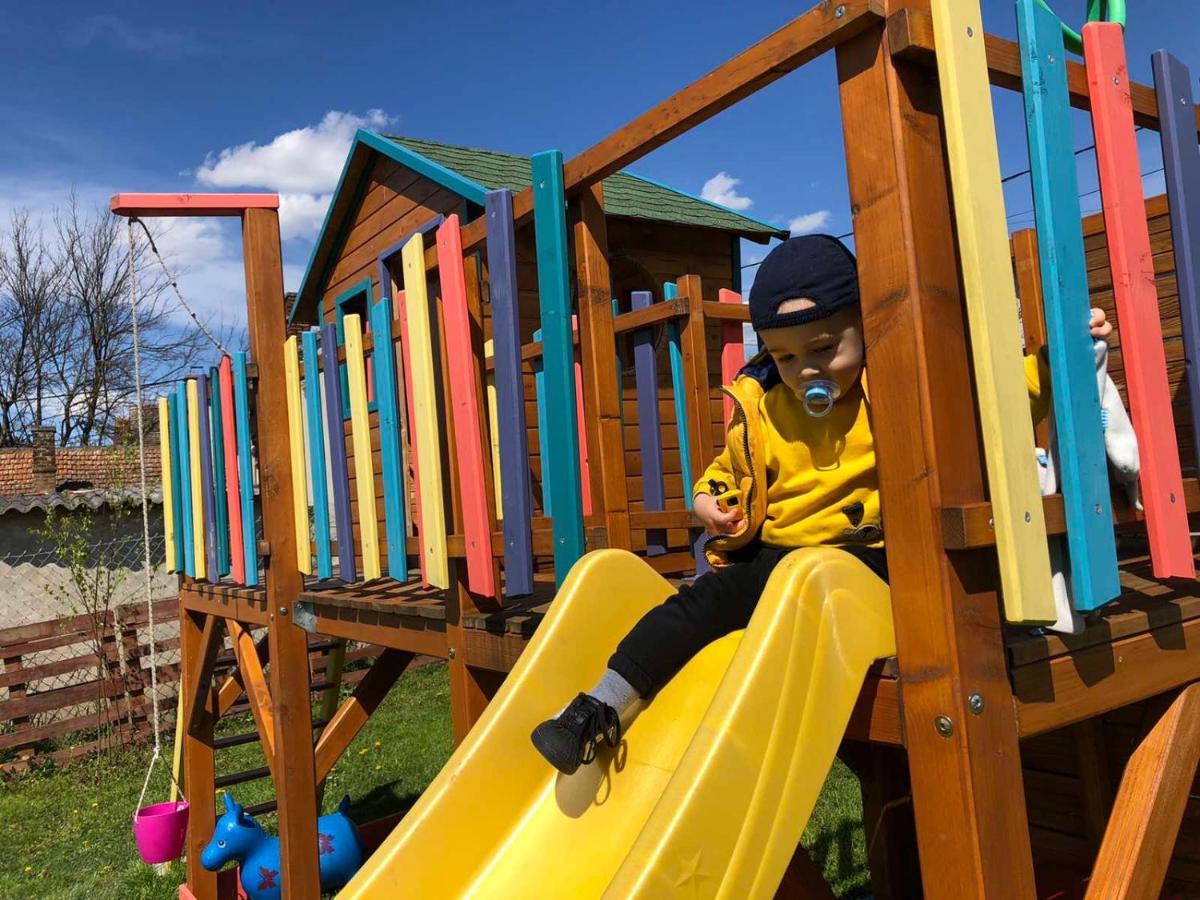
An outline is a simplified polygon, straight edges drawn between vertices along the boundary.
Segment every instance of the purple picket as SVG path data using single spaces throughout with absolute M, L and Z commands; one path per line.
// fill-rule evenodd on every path
M 1187 363 L 1185 368 L 1193 409 L 1200 400 L 1200 159 L 1189 70 L 1182 63 L 1163 49 L 1152 54 L 1152 64 L 1160 113 L 1161 139 L 1180 306 L 1181 329 Z M 1200 448 L 1200 415 L 1192 414 L 1192 423 L 1195 445 Z
M 533 591 L 533 556 L 531 526 L 531 480 L 522 370 L 516 259 L 511 192 L 503 190 L 488 193 L 485 199 L 488 235 L 487 247 L 492 315 L 501 472 L 497 473 L 502 486 L 502 523 L 504 542 L 505 593 L 511 597 L 527 595 Z
M 345 419 L 342 404 L 342 395 L 339 375 L 337 327 L 335 322 L 324 326 L 321 343 L 329 451 L 329 465 L 334 499 L 336 535 L 339 561 L 339 577 L 347 583 L 356 581 L 356 568 L 344 428 Z
M 214 478 L 213 453 L 211 441 L 209 379 L 205 374 L 198 374 L 196 378 L 197 384 L 201 482 L 201 488 L 204 510 L 204 520 L 207 580 L 212 584 L 220 581 Z
M 633 342 L 640 450 L 643 478 L 644 508 L 647 512 L 665 510 L 665 496 L 662 441 L 659 407 L 657 365 L 653 329 L 646 328 L 634 331 Z M 664 529 L 646 529 L 647 556 L 663 555 L 666 551 L 666 533 Z M 632 292 L 632 311 L 648 308 L 653 302 L 653 294 L 647 291 Z

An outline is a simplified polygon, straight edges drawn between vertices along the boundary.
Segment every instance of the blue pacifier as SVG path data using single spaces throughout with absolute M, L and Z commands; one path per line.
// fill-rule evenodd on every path
M 800 393 L 800 397 L 808 414 L 816 418 L 821 418 L 829 414 L 838 397 L 839 389 L 835 382 L 825 379 L 820 379 L 806 383 Z

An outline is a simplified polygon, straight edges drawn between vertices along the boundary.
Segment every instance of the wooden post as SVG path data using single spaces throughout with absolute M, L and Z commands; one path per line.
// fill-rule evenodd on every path
M 1027 354 L 1038 354 L 1046 344 L 1046 329 L 1043 314 L 1043 302 L 1040 266 L 1038 260 L 1037 233 L 1031 228 L 1016 232 L 1012 235 L 1010 243 L 1014 260 L 1014 266 L 1018 288 L 1025 348 Z M 1035 438 L 1037 446 L 1045 448 L 1049 446 L 1049 418 L 1035 424 Z
M 259 371 L 257 415 L 263 534 L 270 551 L 266 575 L 271 694 L 274 705 L 276 773 L 283 892 L 292 900 L 320 897 L 316 833 L 316 799 L 308 661 L 307 633 L 291 623 L 291 609 L 301 587 L 301 576 L 294 564 L 296 554 L 287 417 L 281 413 L 287 408 L 283 353 L 285 334 L 281 254 L 277 211 L 265 209 L 246 209 L 243 220 L 243 234 L 250 346 Z
M 212 836 L 216 821 L 215 806 L 215 764 L 213 742 L 214 717 L 205 715 L 199 717 L 199 727 L 188 727 L 195 717 L 197 699 L 186 687 L 186 674 L 198 670 L 203 652 L 203 616 L 185 608 L 181 591 L 180 611 L 181 677 L 179 689 L 183 696 L 181 717 L 176 723 L 176 730 L 183 730 L 184 768 L 184 781 L 190 805 L 186 849 L 187 886 L 195 900 L 217 900 L 217 874 L 203 868 L 200 863 L 200 855 Z
M 701 279 L 695 275 L 686 275 L 678 280 L 678 293 L 688 301 L 689 313 L 682 333 L 684 374 L 688 414 L 691 419 L 688 435 L 691 445 L 691 457 L 695 462 L 697 473 L 703 473 L 717 453 L 716 435 L 712 421 L 710 405 L 710 389 L 706 328 Z M 710 570 L 704 551 L 706 536 L 701 529 L 691 529 L 689 533 L 697 577 Z M 685 495 L 691 491 L 692 485 L 685 482 L 683 488 Z
M 615 333 L 613 329 L 613 300 L 607 256 L 608 250 L 602 183 L 597 183 L 579 195 L 575 202 L 574 246 L 577 277 L 584 401 L 591 459 L 592 496 L 597 500 L 596 507 L 603 518 L 609 547 L 631 548 L 626 475 L 622 430 L 622 409 L 621 365 L 616 352 Z
M 946 553 L 939 510 L 946 505 L 983 500 L 983 474 L 967 353 L 966 328 L 950 209 L 938 87 L 932 72 L 891 57 L 883 27 L 878 26 L 836 48 L 847 164 L 859 265 L 865 333 L 871 368 L 885 374 L 871 385 L 910 769 L 924 887 L 928 898 L 1033 897 L 1034 881 L 1012 695 L 1007 675 L 992 553 Z M 978 694 L 982 713 L 969 712 L 968 697 Z
M 1089 900 L 1122 900 L 1158 896 L 1162 888 L 1200 757 L 1200 684 L 1193 683 L 1183 690 L 1136 750 L 1127 765 L 1086 895 Z

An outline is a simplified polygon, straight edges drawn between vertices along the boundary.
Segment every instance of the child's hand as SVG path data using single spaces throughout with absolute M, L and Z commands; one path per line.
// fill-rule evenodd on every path
M 1094 339 L 1105 340 L 1110 336 L 1113 330 L 1112 324 L 1107 321 L 1105 312 L 1099 308 L 1092 308 L 1090 320 L 1089 324 L 1091 335 Z
M 742 514 L 739 508 L 726 512 L 720 509 L 715 498 L 707 493 L 700 493 L 695 496 L 693 503 L 693 510 L 696 516 L 703 524 L 707 533 L 712 535 L 733 534 L 742 526 Z

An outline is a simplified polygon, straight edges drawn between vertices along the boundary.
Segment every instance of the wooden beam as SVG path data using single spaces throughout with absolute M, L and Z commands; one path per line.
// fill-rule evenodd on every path
M 738 300 L 723 303 L 719 301 L 705 301 L 702 306 L 706 318 L 731 323 L 746 323 L 750 322 L 749 306 L 743 303 Z
M 287 407 L 283 352 L 285 336 L 281 250 L 277 212 L 271 209 L 249 209 L 243 218 L 243 240 L 248 313 L 247 322 L 251 352 L 261 371 L 256 399 L 263 538 L 272 549 L 266 572 L 265 598 L 269 618 L 270 690 L 275 710 L 275 783 L 278 802 L 282 889 L 289 898 L 316 900 L 320 895 L 318 863 L 315 847 L 317 814 L 313 754 L 307 635 L 291 623 L 291 609 L 302 585 L 296 565 L 296 540 L 292 503 L 292 479 L 287 418 L 277 413 Z
M 279 198 L 278 194 L 222 194 L 118 193 L 110 199 L 110 208 L 113 213 L 120 216 L 145 217 L 163 216 L 172 217 L 227 216 L 240 216 L 248 209 L 279 209 Z
M 1161 891 L 1200 756 L 1200 684 L 1194 683 L 1183 690 L 1131 757 L 1127 765 L 1087 891 L 1088 900 L 1118 900 L 1158 896 Z
M 318 783 L 323 783 L 336 762 L 375 711 L 415 656 L 412 652 L 387 649 L 378 658 L 350 696 L 341 705 L 322 731 L 315 748 L 315 770 Z
M 217 900 L 217 874 L 204 869 L 200 863 L 200 857 L 215 828 L 215 754 L 213 744 L 215 719 L 202 713 L 208 699 L 205 693 L 184 689 L 183 694 L 182 722 L 190 723 L 197 718 L 197 727 L 185 727 L 183 736 L 184 780 L 190 804 L 186 845 L 187 887 L 197 900 Z M 199 615 L 180 607 L 181 685 L 188 685 L 193 681 L 204 684 L 198 677 L 206 666 L 209 643 L 218 644 L 210 628 L 216 631 L 215 617 Z M 212 655 L 214 664 L 216 655 L 214 649 Z
M 941 512 L 943 533 L 947 550 L 973 549 L 994 546 L 995 538 L 991 525 L 991 504 L 984 500 L 966 504 L 945 506 Z M 1047 535 L 1066 534 L 1066 522 L 1062 495 L 1056 494 L 1042 498 Z M 1130 505 L 1123 491 L 1117 491 L 1112 497 L 1114 525 L 1134 525 L 1145 521 L 1145 512 Z M 1200 512 L 1200 481 L 1194 478 L 1183 479 L 1183 498 L 1188 512 Z
M 614 173 L 847 40 L 883 20 L 885 0 L 847 0 L 835 4 L 826 0 L 654 107 L 566 163 L 564 171 L 566 193 L 569 198 Z M 514 221 L 518 227 L 533 215 L 533 191 L 527 187 L 513 198 Z M 463 229 L 464 252 L 478 248 L 486 238 L 486 224 L 482 216 Z M 436 251 L 426 250 L 426 264 L 429 271 L 436 267 Z
M 238 664 L 241 683 L 244 688 L 260 738 L 263 754 L 274 779 L 276 775 L 275 750 L 275 721 L 274 708 L 258 649 L 250 632 L 237 622 L 230 620 L 225 624 L 229 632 Z
M 894 55 L 927 66 L 935 65 L 932 18 L 927 9 L 905 7 L 888 16 L 887 22 L 889 45 Z M 1022 72 L 1019 47 L 1015 42 L 986 33 L 985 42 L 990 81 L 995 86 L 1017 91 L 1022 90 Z M 1131 99 L 1135 124 L 1154 130 L 1159 130 L 1158 102 L 1153 88 L 1139 83 L 1131 83 Z M 1069 97 L 1072 107 L 1084 110 L 1091 109 L 1085 66 L 1072 60 L 1067 67 Z M 1191 110 L 1200 131 L 1200 106 Z
M 633 310 L 614 317 L 613 334 L 617 335 L 644 328 L 656 324 L 687 317 L 689 310 L 686 296 L 651 304 L 647 307 Z
M 598 184 L 580 194 L 573 206 L 575 265 L 577 273 L 585 416 L 592 459 L 593 496 L 604 523 L 611 546 L 629 547 L 631 541 L 621 413 L 623 379 L 616 351 L 614 318 L 612 312 L 612 290 L 608 261 L 608 245 L 602 185 Z
M 939 511 L 944 504 L 983 500 L 983 479 L 953 227 L 938 85 L 926 70 L 894 57 L 881 27 L 839 46 L 837 53 L 845 150 L 857 249 L 867 355 L 874 369 L 907 374 L 871 383 L 877 442 L 889 450 L 878 459 L 880 489 L 889 515 L 885 523 L 897 644 L 902 665 L 902 712 L 912 780 L 920 859 L 926 897 L 1033 897 L 1034 880 L 1012 696 L 1006 670 L 993 560 L 982 553 L 956 560 L 946 556 Z M 975 693 L 982 702 L 982 713 L 972 713 L 966 700 Z
M 188 667 L 185 672 L 185 706 L 188 711 L 185 721 L 187 732 L 198 732 L 206 726 L 206 721 L 210 714 L 206 706 L 216 660 L 223 641 L 222 625 L 224 620 L 214 615 L 205 615 L 203 619 L 202 630 L 194 657 L 195 664 Z

